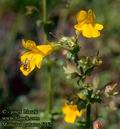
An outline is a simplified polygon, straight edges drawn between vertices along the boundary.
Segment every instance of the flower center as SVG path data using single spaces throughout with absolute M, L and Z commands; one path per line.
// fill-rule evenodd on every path
M 23 65 L 23 69 L 26 71 L 30 71 L 30 60 L 27 58 L 26 58 L 22 65 Z

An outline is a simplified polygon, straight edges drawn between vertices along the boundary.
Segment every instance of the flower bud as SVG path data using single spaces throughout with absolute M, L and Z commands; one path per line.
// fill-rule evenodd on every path
M 101 121 L 99 120 L 95 120 L 93 123 L 93 129 L 103 129 L 103 125 Z
M 116 90 L 117 83 L 113 84 L 111 84 L 107 85 L 105 89 L 105 93 L 106 97 L 110 97 L 118 94 L 118 92 Z
M 97 66 L 102 64 L 102 61 L 99 57 L 95 57 L 92 62 L 94 65 L 98 65 Z

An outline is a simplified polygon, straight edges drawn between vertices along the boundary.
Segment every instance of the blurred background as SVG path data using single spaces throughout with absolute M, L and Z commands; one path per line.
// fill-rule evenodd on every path
M 22 51 L 21 39 L 29 39 L 33 40 L 39 44 L 43 44 L 43 37 L 42 16 L 43 18 L 42 0 L 0 0 L 0 110 L 10 108 L 8 107 L 17 108 L 34 108 L 42 110 L 40 111 L 45 111 L 48 100 L 47 99 L 47 85 L 48 75 L 47 66 L 44 61 L 41 69 L 36 69 L 27 77 L 23 76 L 19 69 L 20 65 L 20 60 L 19 58 Z M 55 41 L 63 36 L 70 36 L 75 34 L 73 26 L 76 22 L 75 15 L 80 10 L 84 10 L 93 9 L 96 15 L 96 20 L 100 23 L 104 25 L 104 29 L 102 33 L 101 37 L 93 40 L 86 40 L 83 38 L 81 38 L 82 42 L 82 47 L 80 55 L 95 55 L 99 49 L 103 62 L 103 64 L 94 71 L 92 77 L 89 78 L 89 81 L 93 80 L 97 78 L 97 83 L 99 87 L 103 87 L 107 84 L 117 82 L 118 84 L 118 92 L 120 89 L 120 84 L 119 86 L 120 78 L 120 15 L 120 0 L 47 0 L 47 7 L 48 17 L 49 21 L 47 25 L 48 37 L 49 41 Z M 54 93 L 53 110 L 57 111 L 61 110 L 61 106 L 63 105 L 63 101 L 70 95 L 72 94 L 76 87 L 76 85 L 73 80 L 66 79 L 66 77 L 63 69 L 64 61 L 65 61 L 63 52 L 59 52 L 52 55 L 53 64 L 51 70 L 52 84 L 54 89 Z M 104 100 L 105 102 L 103 106 L 99 105 L 98 111 L 100 115 L 104 120 L 104 129 L 120 129 L 120 94 L 112 100 Z M 58 129 L 72 129 L 75 127 L 64 123 L 63 118 L 59 118 L 61 119 L 57 119 Z M 19 129 L 16 127 L 5 127 L 1 126 L 0 129 Z

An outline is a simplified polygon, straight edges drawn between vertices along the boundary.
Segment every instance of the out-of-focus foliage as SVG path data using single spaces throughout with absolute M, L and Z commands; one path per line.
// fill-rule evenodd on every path
M 19 69 L 19 56 L 21 53 L 21 39 L 25 38 L 28 39 L 32 39 L 41 44 L 43 41 L 43 35 L 42 18 L 43 14 L 42 5 L 42 0 L 0 0 L 0 109 L 5 108 L 11 107 L 11 106 L 24 108 L 29 106 L 29 108 L 32 107 L 38 108 L 44 111 L 46 107 L 47 103 L 47 81 L 48 77 L 47 66 L 43 65 L 42 67 L 39 71 L 35 71 L 28 77 L 24 77 L 21 73 Z M 103 60 L 103 64 L 93 72 L 93 74 L 89 79 L 88 77 L 88 82 L 92 80 L 97 78 L 97 83 L 101 88 L 105 86 L 109 82 L 116 82 L 120 83 L 120 18 L 119 14 L 120 10 L 120 0 L 47 0 L 49 22 L 47 26 L 52 34 L 52 36 L 49 32 L 49 40 L 55 40 L 60 38 L 64 34 L 67 36 L 74 33 L 73 25 L 77 24 L 76 23 L 75 18 L 76 13 L 80 10 L 85 9 L 93 9 L 96 15 L 96 20 L 104 25 L 104 30 L 102 33 L 102 38 L 98 38 L 97 40 L 86 40 L 83 38 L 79 39 L 83 41 L 80 56 L 84 55 L 94 55 L 99 50 Z M 62 59 L 58 61 L 58 57 L 62 57 L 64 60 L 64 51 L 57 54 L 58 55 L 53 55 L 51 59 L 51 63 L 53 64 L 51 75 L 54 83 L 53 84 L 55 94 L 54 95 L 54 110 L 59 112 L 62 104 L 63 104 L 64 98 L 74 92 L 76 85 L 72 80 L 70 81 L 66 79 L 63 68 L 62 67 L 63 63 Z M 109 108 L 105 109 L 104 106 L 98 105 L 98 109 L 100 116 L 104 118 L 105 125 L 104 129 L 119 129 L 120 125 L 120 95 L 113 101 L 105 100 L 106 104 Z M 75 126 L 67 125 L 59 120 L 58 120 L 57 124 L 59 125 L 57 129 L 65 128 L 68 129 L 73 129 Z M 27 14 L 27 7 L 33 8 L 30 15 Z M 120 85 L 118 85 L 118 91 L 120 91 Z M 1 129 L 8 128 L 4 127 L 0 127 Z M 44 60 L 43 64 L 47 61 Z M 19 129 L 15 127 L 14 129 Z M 52 60 L 56 60 L 55 62 Z

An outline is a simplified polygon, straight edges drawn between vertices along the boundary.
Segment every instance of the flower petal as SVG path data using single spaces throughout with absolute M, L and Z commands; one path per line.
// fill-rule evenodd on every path
M 70 116 L 68 115 L 67 114 L 64 118 L 64 121 L 68 123 L 72 123 L 73 124 L 75 122 L 76 118 L 76 116 L 71 114 Z
M 91 38 L 92 36 L 92 29 L 91 25 L 87 24 L 86 24 L 82 26 L 82 32 L 83 36 L 88 37 L 86 38 Z
M 95 24 L 95 29 L 100 30 L 104 29 L 103 28 L 103 25 L 101 24 Z
M 86 24 L 82 26 L 82 32 L 83 36 L 87 37 L 88 38 L 95 38 L 100 36 L 100 32 L 96 29 L 90 24 Z
M 70 107 L 70 106 L 66 104 L 65 104 L 63 108 L 62 109 L 63 113 L 66 114 L 70 114 L 70 110 L 71 112 Z
M 35 63 L 37 68 L 40 68 L 42 63 L 43 57 L 44 56 L 40 54 L 36 54 L 34 58 Z
M 21 65 L 20 69 L 23 74 L 23 75 L 27 76 L 32 72 L 35 67 L 35 63 L 34 62 L 30 62 L 30 64 L 29 68 L 25 69 L 24 66 L 25 65 Z
M 98 30 L 94 29 L 92 31 L 92 37 L 94 37 L 95 38 L 100 36 L 100 32 Z
M 83 10 L 82 10 L 79 12 L 78 13 L 76 17 L 78 23 L 84 21 L 87 17 L 87 12 Z
M 43 56 L 47 56 L 48 55 L 53 51 L 54 47 L 54 45 L 39 45 L 36 47 L 40 50 L 38 51 L 42 51 L 40 52 L 44 54 Z
M 81 116 L 82 114 L 82 110 L 80 113 L 77 107 L 77 105 L 73 105 L 65 104 L 65 105 L 62 110 L 65 115 L 64 120 L 69 123 L 74 123 L 77 117 L 77 116 Z
M 23 39 L 22 42 L 23 47 L 27 49 L 35 52 L 39 52 L 39 51 L 36 46 L 36 43 L 35 42 L 31 40 L 27 40 L 26 43 Z
M 78 24 L 74 25 L 74 27 L 77 31 L 81 31 L 82 29 L 82 25 L 81 24 Z
M 30 50 L 29 52 L 26 52 L 22 54 L 20 58 L 21 62 L 23 62 L 28 58 L 32 58 L 33 54 Z
M 35 67 L 34 55 L 35 54 L 31 52 L 27 52 L 23 54 L 20 59 L 21 59 L 21 65 L 20 69 L 25 76 L 27 76 L 30 72 L 31 74 L 31 72 Z
M 96 17 L 94 13 L 90 8 L 88 11 L 88 15 L 87 22 L 89 23 L 94 24 Z

